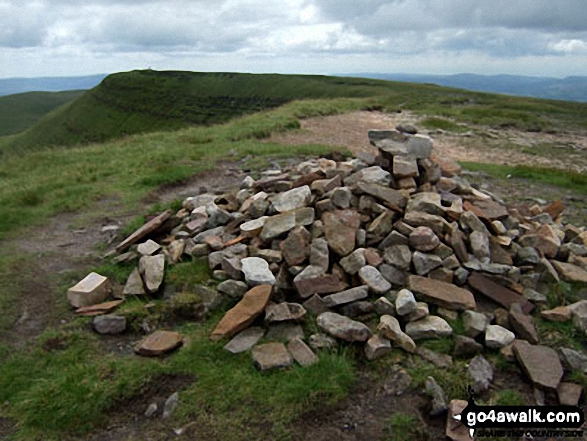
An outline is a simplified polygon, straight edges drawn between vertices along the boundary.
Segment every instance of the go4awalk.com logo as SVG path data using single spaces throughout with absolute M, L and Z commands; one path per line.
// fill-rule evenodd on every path
M 583 432 L 581 428 L 585 422 L 585 416 L 583 411 L 580 407 L 570 406 L 478 406 L 471 395 L 467 405 L 460 414 L 453 417 L 469 428 L 470 437 L 494 437 L 498 436 L 513 437 L 525 436 L 538 437 L 546 436 L 556 438 L 583 438 Z

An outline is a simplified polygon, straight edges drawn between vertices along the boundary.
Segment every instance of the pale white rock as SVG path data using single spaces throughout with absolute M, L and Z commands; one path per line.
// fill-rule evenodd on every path
M 310 186 L 306 185 L 279 194 L 273 201 L 272 203 L 275 210 L 281 213 L 294 210 L 299 208 L 306 207 L 311 202 L 312 196 Z
M 403 289 L 398 292 L 395 304 L 397 314 L 401 316 L 410 314 L 416 310 L 417 304 L 414 296 L 412 292 L 406 289 Z
M 368 286 L 375 293 L 380 295 L 386 293 L 391 289 L 391 285 L 388 281 L 384 279 L 380 272 L 374 266 L 367 265 L 360 269 L 359 273 L 359 277 L 364 284 Z
M 428 316 L 418 321 L 407 323 L 405 333 L 415 340 L 430 338 L 439 338 L 451 335 L 453 331 L 449 324 L 443 319 L 440 316 Z
M 139 261 L 139 271 L 142 277 L 147 292 L 151 294 L 157 292 L 163 281 L 164 276 L 165 256 L 161 254 L 154 256 L 143 256 Z
M 515 334 L 512 332 L 498 325 L 487 325 L 485 332 L 485 345 L 490 348 L 497 349 L 503 348 L 511 343 L 515 340 Z
M 107 278 L 94 272 L 93 271 L 73 287 L 68 290 L 67 297 L 71 305 L 76 308 L 87 306 L 91 306 L 103 302 L 108 297 L 110 288 L 109 282 Z
M 275 277 L 269 268 L 269 264 L 264 259 L 256 257 L 248 257 L 241 260 L 242 267 L 242 271 L 245 277 L 246 282 L 251 286 L 264 285 L 262 284 L 274 285 L 276 281 Z

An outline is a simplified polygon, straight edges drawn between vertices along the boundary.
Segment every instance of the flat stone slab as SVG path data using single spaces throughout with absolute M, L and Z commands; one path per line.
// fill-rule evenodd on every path
M 254 346 L 252 353 L 254 363 L 257 368 L 262 371 L 277 369 L 284 369 L 290 367 L 293 363 L 293 359 L 283 343 L 275 343 L 277 342 Z
M 317 323 L 320 328 L 327 333 L 337 338 L 348 341 L 365 341 L 369 339 L 372 334 L 369 328 L 364 324 L 339 314 L 331 312 L 326 312 L 317 317 Z
M 103 315 L 95 317 L 93 321 L 93 327 L 96 332 L 103 335 L 114 335 L 123 333 L 126 330 L 127 324 L 126 318 L 123 316 L 119 316 L 111 314 L 107 315 Z
M 335 294 L 332 294 L 323 298 L 325 304 L 328 308 L 332 308 L 361 300 L 366 299 L 369 295 L 369 286 L 357 286 L 356 288 L 352 288 Z
M 447 309 L 461 311 L 465 310 L 476 309 L 476 304 L 475 299 L 472 293 L 464 288 L 460 288 L 452 284 L 436 280 L 414 275 L 410 275 L 408 279 L 409 288 L 415 295 L 418 300 L 438 305 Z
M 170 352 L 179 347 L 183 344 L 183 338 L 181 334 L 177 332 L 167 331 L 156 331 L 144 339 L 135 347 L 135 351 L 138 355 L 154 357 L 163 355 Z
M 269 301 L 272 289 L 272 285 L 259 285 L 248 291 L 243 297 L 240 302 L 227 312 L 218 324 L 212 333 L 210 338 L 214 341 L 219 340 L 225 336 L 233 335 L 246 328 L 250 324 L 263 312 Z
M 295 338 L 290 340 L 287 346 L 288 350 L 298 364 L 299 364 L 303 367 L 307 367 L 312 365 L 318 362 L 318 358 L 311 348 L 306 345 L 300 338 Z
M 67 297 L 71 305 L 76 308 L 91 306 L 102 302 L 109 296 L 110 285 L 107 278 L 94 272 L 92 272 L 74 286 L 69 289 L 67 293 Z
M 231 339 L 224 347 L 225 350 L 234 354 L 245 352 L 249 350 L 256 345 L 259 340 L 265 335 L 265 330 L 259 327 L 252 327 L 244 330 Z
M 360 181 L 357 184 L 357 188 L 366 193 L 382 201 L 395 211 L 401 211 L 406 205 L 407 199 L 403 193 L 397 190 L 377 184 Z
M 432 141 L 430 137 L 422 135 L 412 135 L 400 132 L 396 130 L 370 130 L 368 134 L 371 144 L 375 146 L 380 150 L 391 155 L 396 156 L 411 157 L 415 159 L 424 159 L 430 157 L 432 150 Z
M 408 323 L 404 332 L 414 340 L 445 337 L 451 335 L 453 331 L 449 324 L 443 319 L 437 316 L 427 316 L 420 320 Z
M 481 219 L 485 219 L 491 222 L 495 220 L 500 220 L 505 218 L 509 215 L 506 207 L 490 199 L 485 200 L 469 201 L 465 201 L 463 205 L 466 210 L 472 212 L 476 215 Z
M 173 212 L 171 210 L 167 210 L 150 221 L 145 224 L 137 230 L 124 240 L 116 247 L 116 251 L 121 252 L 123 251 L 149 234 L 155 231 L 159 228 L 171 217 Z
M 551 263 L 558 273 L 563 280 L 568 282 L 583 283 L 587 283 L 587 271 L 581 267 L 568 263 L 561 262 L 553 260 Z
M 314 221 L 315 212 L 313 208 L 309 207 L 305 207 L 290 211 L 267 218 L 264 223 L 260 235 L 261 239 L 265 240 L 269 240 L 289 231 L 298 226 L 304 226 L 311 225 Z
M 276 304 L 274 303 L 268 305 L 265 310 L 265 323 L 273 323 L 287 321 L 299 321 L 306 315 L 306 311 L 302 305 L 295 303 L 284 302 Z
M 518 303 L 521 307 L 523 312 L 527 314 L 531 312 L 534 308 L 533 304 L 529 302 L 526 298 L 507 288 L 493 281 L 477 272 L 473 272 L 468 279 L 468 284 L 474 289 L 509 310 L 512 305 Z
M 305 207 L 311 202 L 312 194 L 309 186 L 305 185 L 300 187 L 281 193 L 273 200 L 273 206 L 277 212 L 282 213 L 300 208 Z
M 90 306 L 78 308 L 75 313 L 82 316 L 94 316 L 106 314 L 111 312 L 124 302 L 124 300 L 116 300 L 102 303 Z
M 325 236 L 329 246 L 334 252 L 341 256 L 345 256 L 352 252 L 355 248 L 357 231 L 360 225 L 359 215 L 357 211 L 348 209 L 349 210 L 339 210 L 323 213 L 322 218 L 324 225 Z
M 544 346 L 534 345 L 522 340 L 517 340 L 513 346 L 514 353 L 523 370 L 532 382 L 537 388 L 549 391 L 556 391 L 563 376 L 563 368 L 556 352 L 551 348 Z

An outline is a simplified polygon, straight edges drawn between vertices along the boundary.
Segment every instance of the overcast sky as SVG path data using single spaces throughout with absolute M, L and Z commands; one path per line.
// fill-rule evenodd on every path
M 0 0 L 0 78 L 19 77 L 81 75 L 149 68 L 203 71 L 274 72 L 289 73 L 354 73 L 358 72 L 447 74 L 465 72 L 487 74 L 503 73 L 548 76 L 587 75 L 587 0 L 36 0 Z

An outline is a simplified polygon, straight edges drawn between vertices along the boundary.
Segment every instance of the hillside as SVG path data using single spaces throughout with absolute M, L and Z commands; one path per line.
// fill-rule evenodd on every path
M 581 102 L 587 102 L 587 77 L 576 76 L 563 78 L 537 77 L 514 75 L 486 75 L 466 74 L 444 75 L 402 74 L 362 73 L 353 76 L 394 81 L 401 81 L 415 83 L 427 83 L 441 86 L 459 88 L 475 91 L 497 93 L 557 100 L 565 100 Z
M 235 117 L 277 107 L 291 101 L 303 99 L 358 98 L 371 98 L 365 108 L 395 111 L 401 109 L 446 117 L 466 123 L 516 128 L 533 131 L 580 130 L 587 129 L 585 121 L 580 117 L 587 109 L 585 104 L 499 96 L 444 88 L 439 86 L 393 82 L 369 79 L 294 75 L 178 72 L 174 71 L 159 72 L 150 70 L 114 74 L 106 78 L 100 85 L 84 94 L 68 105 L 53 111 L 33 127 L 20 135 L 4 142 L 4 150 L 20 151 L 47 146 L 99 142 L 131 134 L 172 130 L 194 125 L 211 125 L 225 122 Z
M 72 90 L 63 92 L 31 92 L 5 96 L 0 98 L 0 137 L 15 134 L 24 131 L 38 122 L 41 118 L 54 109 L 81 96 L 84 91 L 80 90 Z

